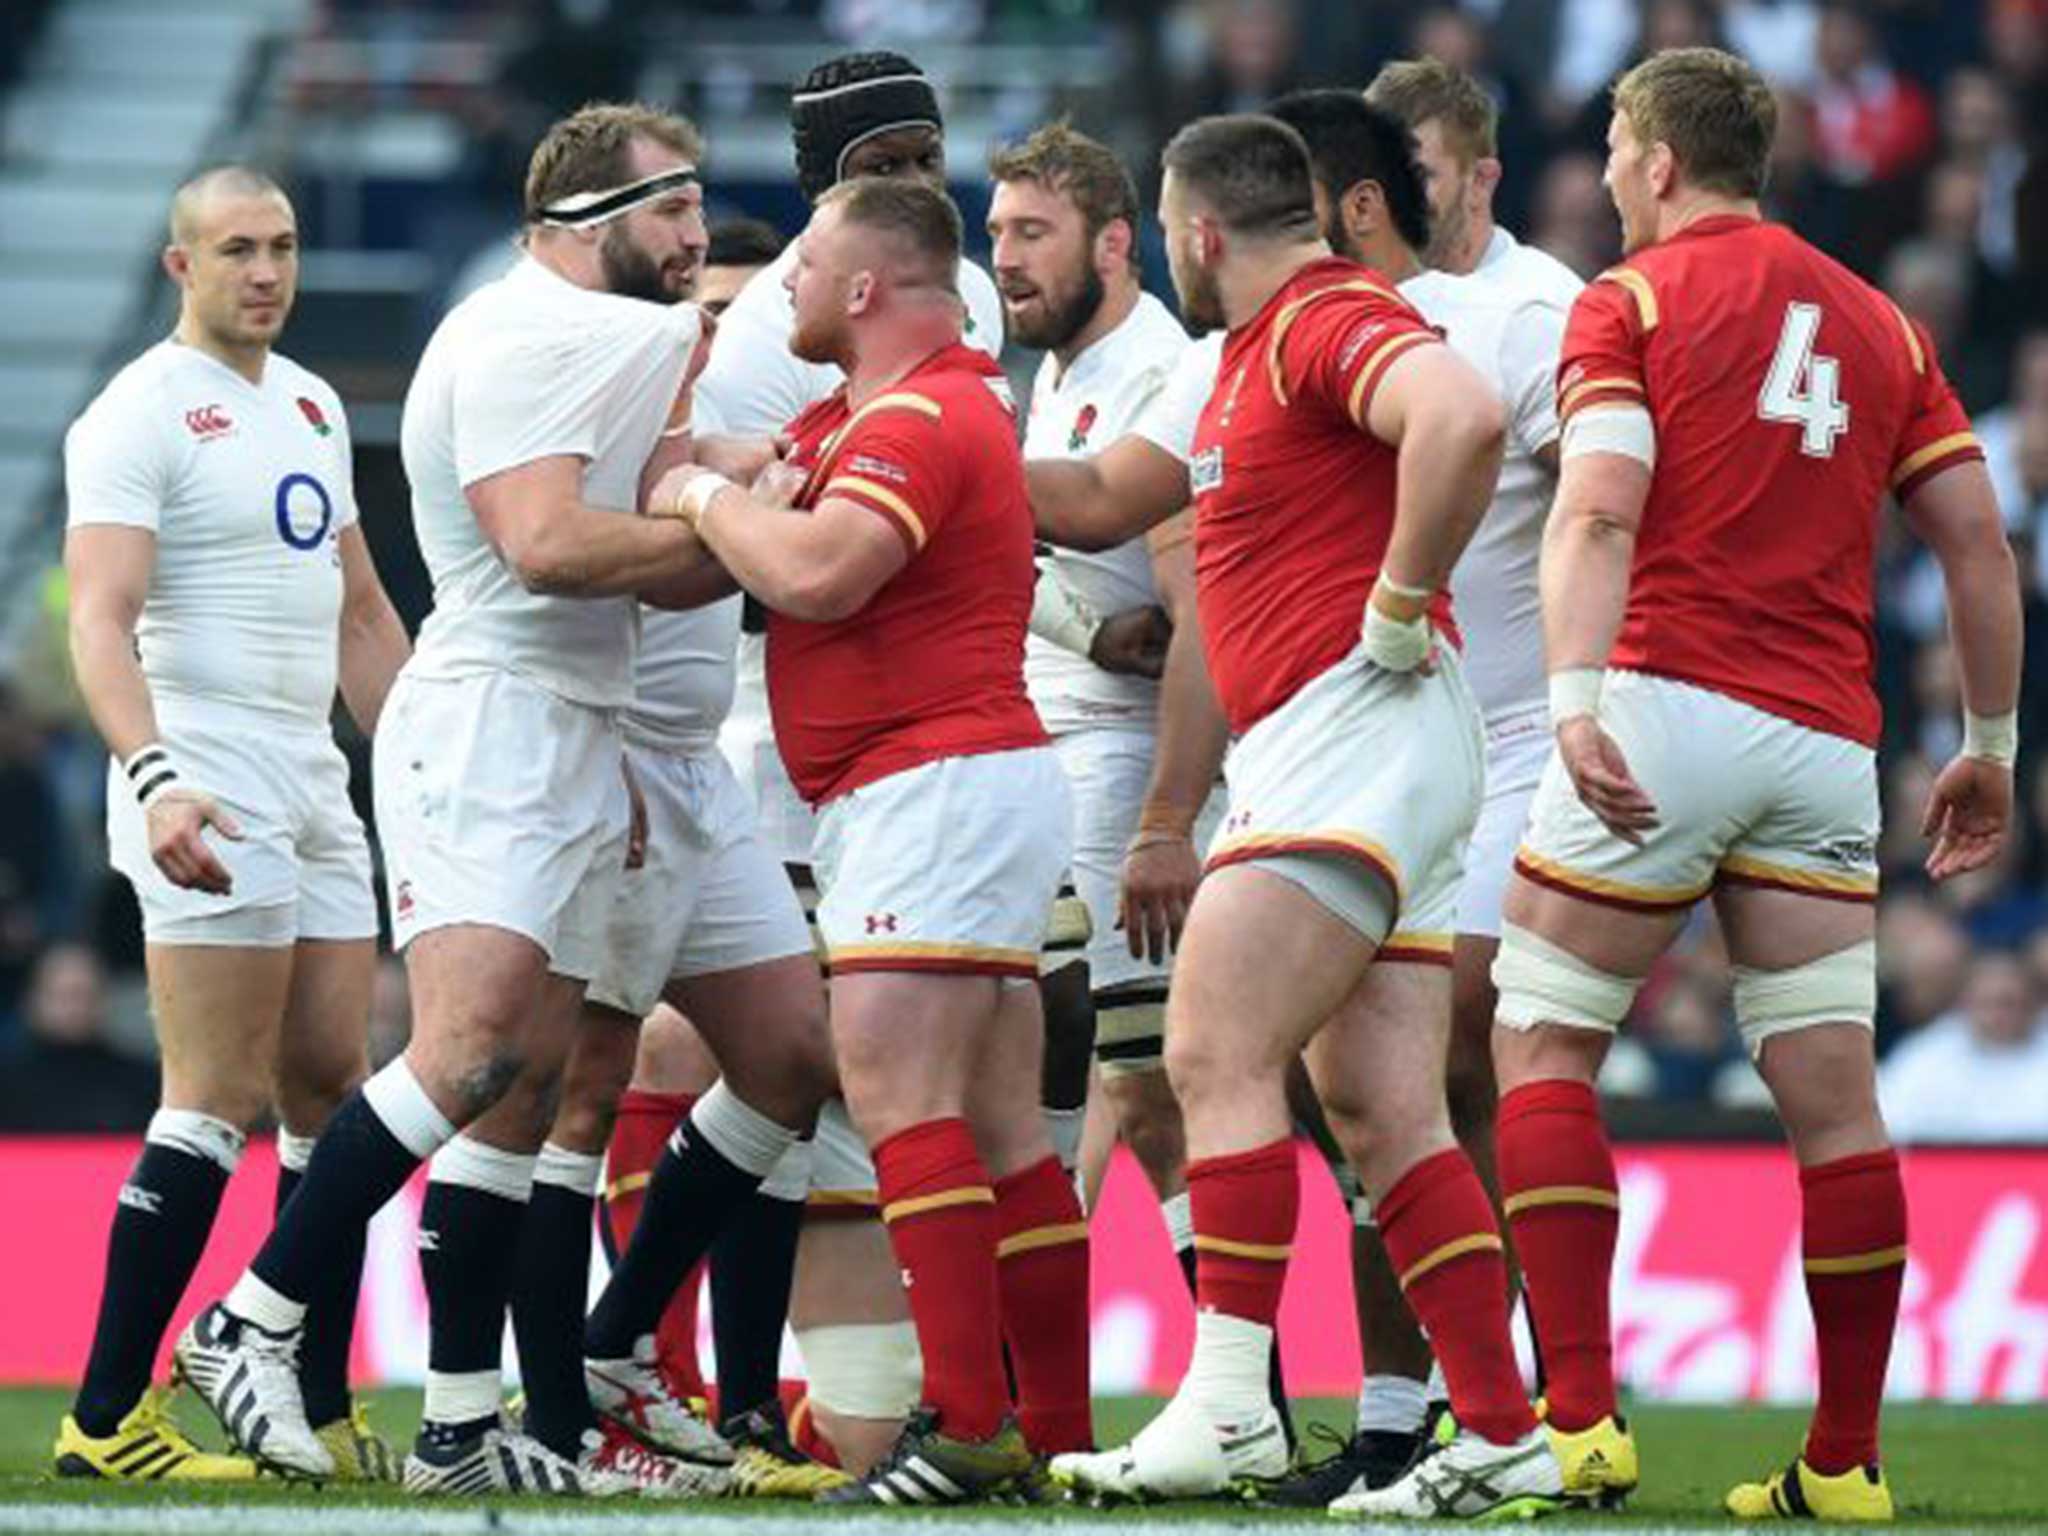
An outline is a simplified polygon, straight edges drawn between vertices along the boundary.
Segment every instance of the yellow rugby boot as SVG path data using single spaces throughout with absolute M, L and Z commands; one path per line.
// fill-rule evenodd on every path
M 53 1451 L 54 1469 L 60 1477 L 88 1477 L 131 1482 L 167 1481 L 252 1482 L 260 1473 L 256 1463 L 247 1457 L 207 1452 L 196 1447 L 169 1414 L 170 1388 L 151 1386 L 110 1436 L 96 1437 L 86 1434 L 69 1413 L 63 1417 Z
M 1892 1496 L 1879 1466 L 1858 1467 L 1833 1477 L 1817 1473 L 1801 1458 L 1761 1482 L 1737 1484 L 1725 1497 L 1726 1512 L 1742 1519 L 1800 1518 L 1844 1522 L 1889 1522 L 1894 1514 Z
M 1619 1508 L 1639 1482 L 1639 1466 L 1636 1446 L 1624 1420 L 1610 1415 L 1581 1431 L 1566 1432 L 1544 1421 L 1552 1449 L 1561 1469 L 1566 1497 L 1574 1502 L 1600 1508 Z
M 400 1463 L 391 1448 L 369 1423 L 367 1405 L 358 1399 L 352 1403 L 349 1415 L 315 1427 L 313 1432 L 334 1458 L 336 1480 L 394 1483 L 400 1480 Z

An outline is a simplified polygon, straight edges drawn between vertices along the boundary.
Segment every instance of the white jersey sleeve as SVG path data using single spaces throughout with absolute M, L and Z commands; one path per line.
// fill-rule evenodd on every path
M 1129 430 L 1168 452 L 1185 465 L 1192 461 L 1194 437 L 1199 418 L 1213 390 L 1222 357 L 1223 333 L 1214 331 L 1184 349 L 1159 392 Z
M 115 524 L 157 531 L 175 470 L 171 442 L 155 415 L 121 411 L 115 390 L 102 394 L 72 425 L 65 436 L 64 460 L 68 526 Z
M 1569 311 L 1543 298 L 1520 304 L 1512 311 L 1501 334 L 1499 350 L 1500 383 L 1509 418 L 1508 431 L 1515 446 L 1523 454 L 1532 456 L 1559 439 L 1555 378 Z

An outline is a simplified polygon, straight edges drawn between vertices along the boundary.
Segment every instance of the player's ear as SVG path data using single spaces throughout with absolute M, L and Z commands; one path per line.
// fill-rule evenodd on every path
M 853 274 L 847 286 L 846 309 L 849 314 L 863 314 L 871 307 L 875 289 L 875 279 L 872 270 L 863 269 Z
M 1136 235 L 1129 221 L 1122 218 L 1115 218 L 1106 223 L 1094 238 L 1093 261 L 1098 272 L 1106 274 L 1117 272 L 1129 265 Z
M 1669 144 L 1663 141 L 1658 141 L 1652 144 L 1645 159 L 1645 167 L 1650 190 L 1658 198 L 1666 197 L 1672 190 L 1677 177 L 1677 162 Z
M 1485 198 L 1490 199 L 1502 179 L 1503 169 L 1500 159 L 1490 156 L 1481 156 L 1473 162 L 1473 187 Z
M 1361 243 L 1369 236 L 1387 223 L 1387 208 L 1383 190 L 1377 182 L 1366 180 L 1355 183 L 1345 191 L 1339 202 L 1339 215 L 1343 227 L 1355 243 Z
M 167 244 L 161 254 L 161 265 L 172 281 L 182 287 L 188 281 L 191 267 L 190 254 L 186 248 L 177 244 Z

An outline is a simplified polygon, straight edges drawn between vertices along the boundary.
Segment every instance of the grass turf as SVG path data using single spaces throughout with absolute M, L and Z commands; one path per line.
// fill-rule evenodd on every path
M 121 1486 L 49 1476 L 50 1445 L 68 1394 L 56 1389 L 0 1389 L 0 1530 L 92 1533 L 281 1531 L 311 1536 L 346 1530 L 442 1533 L 572 1529 L 588 1523 L 689 1523 L 703 1530 L 742 1523 L 765 1536 L 773 1526 L 846 1521 L 847 1514 L 784 1504 L 731 1503 L 677 1507 L 630 1503 L 577 1506 L 573 1515 L 559 1502 L 508 1499 L 482 1503 L 408 1501 L 393 1489 L 308 1488 L 277 1484 L 217 1489 Z M 1887 1467 L 1903 1523 L 1952 1530 L 2048 1530 L 2048 1409 L 1900 1406 L 1887 1413 Z M 1552 1522 L 1546 1530 L 1576 1526 L 1622 1532 L 1727 1526 L 1717 1512 L 1726 1487 L 1790 1459 L 1806 1419 L 1803 1410 L 1642 1406 L 1632 1415 L 1646 1471 L 1645 1484 L 1625 1513 Z M 929 1523 L 980 1524 L 995 1520 L 1115 1523 L 1147 1530 L 1164 1524 L 1314 1521 L 1319 1516 L 1180 1504 L 1139 1511 L 985 1510 L 912 1517 Z M 1157 1406 L 1148 1399 L 1115 1399 L 1098 1402 L 1097 1426 L 1105 1444 L 1127 1438 Z M 413 1430 L 417 1393 L 374 1393 L 372 1412 L 382 1433 L 401 1446 Z M 178 1415 L 202 1444 L 219 1444 L 203 1407 L 187 1395 Z M 1348 1404 L 1320 1401 L 1300 1405 L 1305 1418 L 1340 1429 L 1348 1423 Z

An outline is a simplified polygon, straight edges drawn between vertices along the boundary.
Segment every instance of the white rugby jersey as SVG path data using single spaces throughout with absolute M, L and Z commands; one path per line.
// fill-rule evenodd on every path
M 581 496 L 588 505 L 632 515 L 637 505 L 638 479 L 672 407 L 688 360 L 700 336 L 701 315 L 693 304 L 664 305 L 581 288 L 527 257 L 502 278 L 482 286 L 448 313 L 430 340 L 406 395 L 401 447 L 411 489 L 416 536 L 434 587 L 434 603 L 408 667 L 418 676 L 445 679 L 508 670 L 571 702 L 613 708 L 631 702 L 640 605 L 631 597 L 577 598 L 528 592 L 487 539 L 465 497 L 464 488 L 497 473 L 559 454 L 585 459 Z
M 780 431 L 805 409 L 838 388 L 845 375 L 836 365 L 805 362 L 788 349 L 795 313 L 783 280 L 797 257 L 793 240 L 775 261 L 754 275 L 721 316 L 706 367 L 694 390 L 697 430 L 758 437 Z M 705 731 L 715 736 L 728 712 L 748 740 L 727 743 L 733 754 L 745 752 L 772 733 L 766 697 L 764 638 L 739 633 L 741 599 L 686 613 L 647 613 L 642 645 L 644 681 L 628 729 L 659 711 L 669 719 L 664 738 L 676 741 L 687 717 L 693 742 Z M 1003 312 L 993 281 L 977 263 L 962 260 L 957 281 L 968 312 L 962 340 L 999 358 L 1004 340 Z M 715 670 L 690 658 L 723 657 Z
M 337 536 L 356 519 L 348 428 L 340 400 L 323 379 L 273 351 L 257 384 L 196 347 L 168 340 L 149 349 L 119 372 L 71 426 L 64 443 L 69 526 L 116 524 L 147 529 L 156 536 L 155 567 L 136 631 L 140 659 L 160 724 L 219 723 L 229 716 L 327 727 L 336 689 L 343 582 Z
M 1536 451 L 1556 440 L 1555 375 L 1566 320 L 1582 282 L 1560 262 L 1497 229 L 1479 268 L 1468 277 L 1428 270 L 1398 285 L 1401 292 L 1500 393 L 1508 415 L 1508 440 L 1495 498 L 1452 576 L 1453 605 L 1464 640 L 1464 670 L 1488 724 L 1547 707 L 1538 577 L 1542 536 L 1555 481 L 1534 459 Z M 1196 425 L 1220 364 L 1222 335 L 1219 331 L 1192 346 L 1134 431 L 1188 463 Z
M 1554 381 L 1566 321 L 1583 282 L 1560 262 L 1497 229 L 1477 270 L 1466 277 L 1427 271 L 1400 285 L 1401 292 L 1498 391 L 1506 409 L 1507 437 L 1495 498 L 1452 575 L 1451 586 L 1455 614 L 1464 639 L 1464 672 L 1488 725 L 1548 707 L 1538 578 L 1542 537 L 1557 482 L 1533 456 L 1559 437 Z
M 1131 313 L 1117 327 L 1088 346 L 1063 372 L 1051 352 L 1043 358 L 1034 382 L 1023 447 L 1025 458 L 1086 457 L 1127 433 L 1164 386 L 1173 366 L 1190 343 L 1180 323 L 1158 299 L 1142 293 Z M 1111 673 L 1067 649 L 1031 633 L 1026 642 L 1025 675 L 1028 691 L 1048 732 L 1056 735 L 1103 726 L 1154 730 L 1160 684 L 1148 679 Z M 1061 579 L 1101 617 L 1158 601 L 1147 542 L 1142 536 L 1105 551 L 1085 552 L 1056 548 L 1050 558 Z

